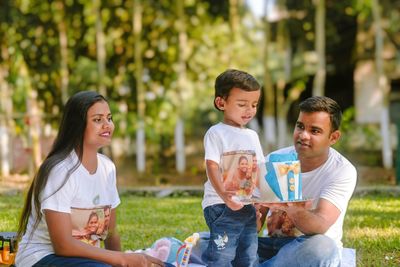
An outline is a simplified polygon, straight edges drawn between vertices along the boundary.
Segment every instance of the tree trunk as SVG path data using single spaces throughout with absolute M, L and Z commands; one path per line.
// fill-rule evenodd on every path
M 236 51 L 237 37 L 239 29 L 239 24 L 238 3 L 239 5 L 238 0 L 229 0 L 229 17 L 230 35 L 230 39 L 231 43 L 230 44 L 227 48 L 229 52 L 229 57 L 228 66 L 231 68 L 235 66 L 235 62 L 234 60 Z
M 315 46 L 318 60 L 317 65 L 317 69 L 314 80 L 313 87 L 313 93 L 312 91 L 313 96 L 321 96 L 325 94 L 325 89 L 324 91 L 326 74 L 325 45 L 325 0 L 316 0 L 316 12 L 315 23 L 316 27 Z
M 179 173 L 184 173 L 186 166 L 185 149 L 184 128 L 184 122 L 182 118 L 178 118 L 175 128 L 175 136 L 176 156 L 176 168 Z
M 96 18 L 96 53 L 97 57 L 98 77 L 98 87 L 99 93 L 103 95 L 105 97 L 107 97 L 106 87 L 104 81 L 106 69 L 106 55 L 105 42 L 105 38 L 103 30 L 101 11 L 101 1 L 99 0 L 93 0 L 93 5 L 95 10 Z
M 288 29 L 285 19 L 282 17 L 278 23 L 277 39 L 278 43 L 278 52 L 282 55 L 284 59 L 282 67 L 283 71 L 281 75 L 279 75 L 277 83 L 277 108 L 277 116 L 278 134 L 277 147 L 281 148 L 287 145 L 286 141 L 287 133 L 287 109 L 284 109 L 285 101 L 284 92 L 287 82 L 290 78 L 291 72 L 291 52 L 289 44 L 289 40 Z
M 34 169 L 30 168 L 30 176 L 37 171 L 42 161 L 41 157 L 40 134 L 41 125 L 40 118 L 39 107 L 37 101 L 37 91 L 33 90 L 30 79 L 28 68 L 25 62 L 22 62 L 20 72 L 21 77 L 24 82 L 24 86 L 26 90 L 27 99 L 26 100 L 27 113 L 26 117 L 27 121 L 26 122 L 29 129 L 28 139 L 29 143 L 29 147 L 31 148 L 33 168 Z
M 175 128 L 175 136 L 176 158 L 176 168 L 179 173 L 183 173 L 186 167 L 185 158 L 185 152 L 184 129 L 184 121 L 183 116 L 184 112 L 183 101 L 181 93 L 185 90 L 186 79 L 186 62 L 187 54 L 186 50 L 187 44 L 187 39 L 185 19 L 184 6 L 184 0 L 177 0 L 176 3 L 178 20 L 176 25 L 177 27 L 179 41 L 178 44 L 178 71 L 177 75 L 178 79 L 178 95 L 179 101 L 182 105 L 177 105 L 178 111 L 178 116 Z
M 378 84 L 379 88 L 382 92 L 383 98 L 383 104 L 380 119 L 380 124 L 382 140 L 382 150 L 383 166 L 388 169 L 393 167 L 393 159 L 390 141 L 390 137 L 389 100 L 389 87 L 388 83 L 387 78 L 384 72 L 383 59 L 383 35 L 381 21 L 381 14 L 380 7 L 377 0 L 372 0 L 372 12 L 375 28 L 375 61 L 378 79 Z
M 276 133 L 275 108 L 275 97 L 268 63 L 269 61 L 269 55 L 270 33 L 270 24 L 268 20 L 268 16 L 267 11 L 268 1 L 265 1 L 264 4 L 265 11 L 264 16 L 264 56 L 264 85 L 263 89 L 264 97 L 263 120 L 263 128 L 265 144 L 265 153 L 270 152 L 275 149 L 276 141 Z
M 10 174 L 11 164 L 11 138 L 10 127 L 8 127 L 8 123 L 10 116 L 10 106 L 12 110 L 11 94 L 6 78 L 8 74 L 8 69 L 7 64 L 5 59 L 3 63 L 4 64 L 0 64 L 0 143 L 1 177 L 5 177 Z M 1 49 L 3 59 L 8 58 L 7 48 L 2 46 Z
M 60 88 L 62 101 L 65 105 L 68 99 L 69 76 L 68 63 L 68 45 L 67 30 L 65 20 L 65 9 L 63 1 L 57 1 L 55 6 L 59 16 L 58 15 L 57 25 L 59 33 L 60 51 L 60 66 L 61 86 Z
M 138 118 L 136 136 L 136 159 L 137 171 L 142 174 L 145 170 L 146 162 L 145 139 L 145 126 L 144 122 L 145 114 L 145 104 L 144 87 L 142 79 L 143 74 L 142 51 L 141 43 L 142 23 L 142 8 L 140 0 L 135 0 L 133 7 L 133 21 L 134 47 L 135 70 L 135 74 L 137 97 L 137 114 Z

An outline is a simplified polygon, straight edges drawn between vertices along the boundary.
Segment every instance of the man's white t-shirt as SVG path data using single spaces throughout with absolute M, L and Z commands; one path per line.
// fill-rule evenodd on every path
M 303 198 L 313 198 L 313 208 L 316 207 L 320 198 L 326 199 L 338 208 L 340 212 L 340 215 L 336 221 L 327 231 L 325 235 L 333 239 L 340 248 L 343 245 L 341 241 L 343 232 L 343 223 L 349 201 L 355 189 L 357 178 L 357 172 L 355 168 L 347 159 L 334 149 L 330 147 L 328 159 L 323 165 L 312 171 L 308 172 L 302 172 L 302 186 Z M 273 152 L 273 154 L 280 153 L 296 153 L 295 148 L 292 146 Z
M 239 155 L 243 152 L 250 152 L 255 154 L 258 166 L 265 166 L 265 158 L 263 154 L 261 145 L 257 134 L 253 129 L 234 127 L 221 122 L 209 128 L 205 135 L 204 140 L 205 156 L 205 160 L 212 160 L 221 166 L 223 164 L 222 159 L 222 155 Z M 212 185 L 209 178 L 204 185 L 204 195 L 202 203 L 202 207 L 204 210 L 208 206 L 225 203 L 219 196 Z
M 112 161 L 102 154 L 97 154 L 98 164 L 96 173 L 90 174 L 82 164 L 72 173 L 65 184 L 61 189 L 54 193 L 62 184 L 69 169 L 78 161 L 78 157 L 73 151 L 66 159 L 54 167 L 50 173 L 47 183 L 40 197 L 42 205 L 41 210 L 43 216 L 37 228 L 33 231 L 33 225 L 37 214 L 31 214 L 28 223 L 27 230 L 19 244 L 16 260 L 16 266 L 31 266 L 47 255 L 54 253 L 43 211 L 46 209 L 70 214 L 73 229 L 71 235 L 83 241 L 83 233 L 81 237 L 79 233 L 85 226 L 91 213 L 96 213 L 98 222 L 104 219 L 105 210 L 109 211 L 121 204 L 116 185 L 116 171 L 115 166 Z M 98 246 L 97 238 L 101 238 L 107 236 L 108 226 L 99 234 L 88 235 L 88 239 L 94 239 L 86 242 Z M 32 213 L 34 213 L 34 206 Z

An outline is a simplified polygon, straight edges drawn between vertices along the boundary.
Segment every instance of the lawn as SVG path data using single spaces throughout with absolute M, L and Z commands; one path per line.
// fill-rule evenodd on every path
M 148 247 L 159 237 L 172 236 L 182 240 L 196 231 L 203 231 L 207 230 L 202 214 L 200 197 L 174 197 L 168 198 L 142 197 L 125 194 L 120 197 L 122 202 L 118 210 L 119 230 L 121 234 L 123 249 L 135 249 Z M 355 248 L 357 252 L 357 266 L 400 266 L 400 199 L 396 197 L 378 194 L 352 198 L 345 221 L 345 227 L 343 241 L 345 246 Z M 15 231 L 19 214 L 22 204 L 22 195 L 10 196 L 2 195 L 0 199 L 0 231 Z

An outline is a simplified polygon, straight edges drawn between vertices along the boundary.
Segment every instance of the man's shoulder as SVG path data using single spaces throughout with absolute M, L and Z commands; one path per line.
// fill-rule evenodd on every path
M 340 165 L 347 166 L 355 168 L 354 166 L 345 156 L 335 149 L 331 147 L 329 152 L 330 156 L 330 157 L 336 164 Z
M 330 158 L 326 167 L 329 172 L 334 173 L 337 175 L 339 174 L 341 175 L 339 176 L 356 178 L 357 176 L 357 171 L 354 165 L 344 156 L 339 152 L 333 148 L 330 148 Z

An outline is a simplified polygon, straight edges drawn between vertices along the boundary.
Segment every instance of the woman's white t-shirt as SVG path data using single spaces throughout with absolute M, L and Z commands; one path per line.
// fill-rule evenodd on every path
M 40 197 L 42 205 L 41 210 L 43 216 L 37 228 L 33 231 L 33 226 L 36 216 L 33 209 L 28 222 L 27 230 L 19 244 L 16 260 L 16 266 L 31 266 L 47 255 L 54 253 L 43 211 L 45 209 L 71 214 L 72 231 L 71 235 L 83 241 L 83 234 L 79 235 L 79 231 L 83 231 L 89 216 L 92 213 L 96 213 L 97 219 L 99 223 L 105 218 L 105 211 L 109 212 L 120 204 L 120 200 L 116 185 L 116 171 L 115 166 L 111 160 L 102 154 L 97 153 L 98 165 L 96 173 L 90 174 L 82 164 L 72 173 L 66 183 L 60 188 L 65 178 L 68 171 L 78 162 L 78 158 L 75 152 L 72 152 L 66 159 L 54 167 L 49 176 L 48 181 Z M 87 233 L 88 240 L 92 245 L 99 246 L 99 239 L 103 238 L 107 235 L 108 225 L 101 233 L 95 234 Z

